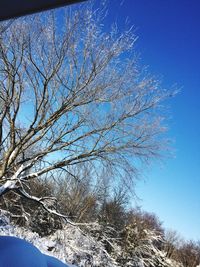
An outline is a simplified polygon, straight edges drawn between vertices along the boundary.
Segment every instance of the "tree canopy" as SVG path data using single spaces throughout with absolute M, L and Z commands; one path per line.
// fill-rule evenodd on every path
M 123 32 L 119 31 L 116 25 L 112 25 L 109 29 L 103 25 L 105 14 L 104 8 L 95 9 L 87 4 L 83 8 L 71 7 L 66 9 L 18 19 L 5 28 L 3 24 L 0 39 L 0 86 L 1 90 L 0 99 L 0 196 L 11 191 L 42 204 L 48 211 L 49 203 L 55 199 L 44 197 L 38 198 L 29 193 L 28 184 L 34 179 L 71 176 L 78 180 L 77 169 L 82 165 L 87 165 L 95 180 L 101 172 L 110 177 L 114 176 L 115 181 L 122 179 L 127 183 L 133 180 L 140 162 L 151 159 L 158 155 L 163 145 L 163 140 L 160 135 L 165 129 L 162 124 L 163 114 L 160 110 L 160 103 L 172 93 L 162 89 L 158 81 L 139 66 L 135 50 L 135 42 L 137 38 L 132 29 L 127 27 Z

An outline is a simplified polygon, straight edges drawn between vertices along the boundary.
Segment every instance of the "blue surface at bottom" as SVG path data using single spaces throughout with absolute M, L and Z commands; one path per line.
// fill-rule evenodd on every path
M 0 267 L 70 267 L 57 259 L 53 257 L 43 254 L 34 246 L 30 243 L 24 240 L 15 237 L 7 236 L 0 236 Z

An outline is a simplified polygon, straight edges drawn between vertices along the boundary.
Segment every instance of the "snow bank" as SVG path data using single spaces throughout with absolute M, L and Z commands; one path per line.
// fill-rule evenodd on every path
M 78 228 L 70 225 L 66 225 L 64 229 L 56 232 L 52 235 L 45 237 L 41 238 L 37 233 L 34 233 L 24 228 L 14 226 L 10 223 L 8 213 L 0 210 L 0 236 L 15 236 L 26 240 L 30 242 L 34 245 L 43 253 L 48 255 L 53 256 L 62 261 L 70 266 L 76 266 L 83 267 L 87 266 L 106 267 L 113 267 L 118 266 L 113 260 L 107 253 L 102 245 L 93 238 L 86 235 Z
M 162 251 L 153 250 L 149 259 L 149 264 L 144 263 L 142 256 L 136 255 L 127 262 L 125 264 L 121 263 L 117 263 L 114 259 L 116 256 L 112 258 L 113 255 L 109 255 L 104 246 L 103 241 L 97 241 L 97 239 L 91 235 L 87 234 L 77 227 L 67 224 L 63 230 L 58 230 L 53 234 L 46 237 L 41 237 L 36 233 L 30 231 L 24 228 L 15 226 L 10 223 L 9 218 L 9 213 L 4 211 L 0 210 L 0 236 L 13 236 L 21 238 L 26 240 L 30 242 L 34 245 L 43 253 L 56 258 L 62 261 L 72 267 L 78 266 L 81 267 L 114 267 L 121 266 L 125 267 L 132 266 L 142 267 L 147 266 L 178 267 L 182 267 L 182 265 L 176 262 L 166 258 Z M 116 246 L 115 252 L 120 255 L 122 254 L 121 247 Z M 147 247 L 146 242 L 143 246 Z M 153 263 L 157 262 L 157 264 Z

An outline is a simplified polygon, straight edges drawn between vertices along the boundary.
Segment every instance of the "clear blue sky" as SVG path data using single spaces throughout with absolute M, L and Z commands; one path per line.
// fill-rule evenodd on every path
M 175 150 L 175 158 L 165 159 L 164 165 L 161 168 L 159 162 L 155 163 L 151 170 L 145 173 L 145 181 L 140 181 L 137 185 L 136 192 L 142 200 L 139 203 L 144 210 L 156 213 L 166 228 L 170 228 L 178 231 L 181 235 L 187 239 L 191 239 L 200 240 L 200 1 L 194 0 L 111 0 L 109 6 L 109 17 L 112 21 L 117 20 L 121 28 L 127 16 L 131 22 L 137 28 L 136 33 L 139 37 L 136 47 L 137 51 L 141 53 L 142 63 L 149 66 L 149 70 L 156 75 L 162 76 L 163 86 L 168 87 L 176 84 L 183 89 L 174 99 L 170 100 L 171 110 L 171 118 L 168 124 L 169 127 L 168 136 L 175 140 L 173 146 Z

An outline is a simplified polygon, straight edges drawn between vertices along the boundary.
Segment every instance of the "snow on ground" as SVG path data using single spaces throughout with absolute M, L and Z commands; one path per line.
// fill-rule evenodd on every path
M 48 255 L 53 256 L 67 264 L 70 267 L 93 267 L 112 267 L 123 266 L 121 265 L 116 263 L 113 259 L 107 252 L 101 242 L 96 240 L 94 237 L 90 236 L 77 227 L 69 224 L 66 225 L 63 230 L 58 230 L 53 234 L 45 237 L 41 237 L 36 233 L 30 231 L 24 228 L 15 226 L 10 223 L 9 218 L 9 213 L 5 211 L 0 210 L 0 236 L 13 236 L 21 238 L 26 240 L 30 242 L 34 245 L 43 253 Z M 164 262 L 158 266 L 179 267 L 184 267 L 176 262 L 166 258 Z M 152 261 L 156 256 L 158 259 L 165 258 L 162 252 L 156 251 L 150 260 Z M 136 257 L 134 266 L 139 266 L 143 267 L 146 266 L 142 261 L 142 259 Z M 132 263 L 124 265 L 125 266 L 133 266 L 133 260 Z M 154 264 L 151 266 L 155 266 Z
M 7 235 L 10 236 L 15 236 L 26 240 L 30 242 L 38 248 L 41 252 L 59 259 L 70 266 L 77 266 L 81 267 L 90 266 L 113 267 L 118 266 L 107 253 L 104 249 L 102 245 L 93 238 L 86 235 L 78 228 L 70 225 L 66 225 L 64 229 L 57 231 L 52 235 L 42 238 L 36 233 L 31 232 L 24 228 L 13 226 L 10 222 L 8 218 L 8 214 L 5 212 L 0 210 L 0 235 L 3 236 Z

